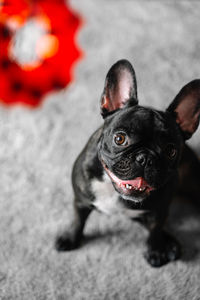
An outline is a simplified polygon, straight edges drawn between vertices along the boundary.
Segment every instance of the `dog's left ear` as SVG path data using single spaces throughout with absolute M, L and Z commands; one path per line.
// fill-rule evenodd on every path
M 119 109 L 124 107 L 126 105 L 135 105 L 138 103 L 137 96 L 137 88 L 135 72 L 132 66 L 129 61 L 125 60 L 120 60 L 114 64 L 110 69 L 106 77 L 105 84 L 103 92 L 101 99 L 101 113 L 104 118 L 111 113 Z
M 182 88 L 178 94 L 168 108 L 167 111 L 176 113 L 176 121 L 178 124 L 183 134 L 184 140 L 189 139 L 196 130 L 198 128 L 200 117 L 200 79 L 197 79 L 190 82 Z

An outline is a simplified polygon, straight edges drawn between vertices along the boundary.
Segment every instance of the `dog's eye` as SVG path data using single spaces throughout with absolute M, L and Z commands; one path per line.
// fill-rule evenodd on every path
M 126 134 L 122 133 L 118 133 L 114 135 L 114 140 L 115 144 L 120 145 L 124 145 L 126 142 Z
M 168 144 L 166 148 L 165 147 L 165 152 L 168 158 L 171 159 L 171 160 L 175 158 L 177 154 L 177 150 L 174 144 Z

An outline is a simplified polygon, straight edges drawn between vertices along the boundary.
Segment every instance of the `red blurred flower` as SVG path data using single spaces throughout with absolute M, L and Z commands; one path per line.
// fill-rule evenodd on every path
M 7 105 L 18 103 L 25 104 L 31 106 L 37 106 L 41 101 L 43 96 L 49 91 L 65 87 L 72 79 L 72 68 L 77 59 L 81 57 L 81 52 L 78 48 L 75 42 L 75 35 L 81 24 L 80 17 L 71 10 L 64 0 L 11 0 L 0 2 L 0 100 Z

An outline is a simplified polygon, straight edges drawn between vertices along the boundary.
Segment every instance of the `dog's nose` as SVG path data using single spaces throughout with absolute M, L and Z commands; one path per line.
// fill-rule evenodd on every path
M 135 159 L 141 166 L 144 166 L 146 163 L 147 159 L 147 155 L 142 153 L 141 153 L 137 155 Z
M 144 167 L 144 166 L 148 166 L 149 167 L 153 165 L 154 164 L 153 160 L 151 156 L 144 153 L 141 153 L 137 155 L 135 159 L 140 165 Z

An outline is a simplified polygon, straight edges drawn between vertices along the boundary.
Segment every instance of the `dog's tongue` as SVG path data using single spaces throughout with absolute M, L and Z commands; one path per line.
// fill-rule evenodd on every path
M 140 177 L 134 178 L 136 179 L 128 180 L 122 180 L 120 179 L 116 176 L 110 171 L 107 169 L 106 169 L 108 173 L 112 179 L 114 181 L 120 186 L 125 186 L 127 184 L 131 185 L 133 187 L 138 189 L 148 187 L 150 187 L 148 183 L 143 179 L 145 178 Z
M 120 181 L 119 183 L 120 185 L 124 185 L 128 184 L 133 186 L 135 188 L 139 189 L 145 187 L 149 186 L 148 185 L 148 183 L 143 179 L 145 178 L 139 177 L 136 178 L 132 180 L 127 180 L 125 181 L 118 179 Z

